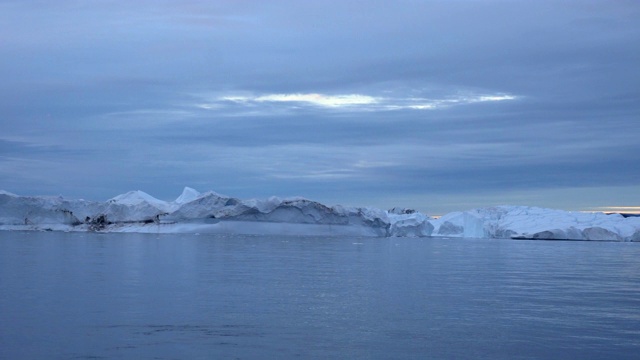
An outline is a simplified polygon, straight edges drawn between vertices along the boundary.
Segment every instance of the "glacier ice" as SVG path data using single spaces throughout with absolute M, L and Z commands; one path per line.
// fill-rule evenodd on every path
M 624 217 L 618 214 L 607 214 L 595 212 L 576 212 L 525 206 L 497 206 L 447 214 L 434 221 L 434 230 L 432 235 L 437 236 L 503 238 L 558 240 L 597 240 L 620 241 L 638 241 L 638 232 L 640 228 L 640 217 Z
M 70 200 L 59 197 L 40 197 L 20 196 L 6 192 L 0 193 L 0 229 L 11 230 L 40 230 L 44 229 L 78 231 L 145 232 L 208 232 L 213 233 L 327 235 L 388 236 L 390 225 L 386 211 L 368 208 L 329 207 L 317 202 L 298 197 L 281 199 L 274 197 L 264 200 L 242 200 L 219 194 L 212 191 L 200 193 L 188 186 L 176 200 L 168 202 L 157 199 L 142 191 L 133 191 L 114 197 L 104 203 L 81 200 Z
M 554 240 L 560 239 L 579 240 L 640 241 L 640 217 L 625 217 L 615 214 L 575 212 L 524 206 L 497 206 L 450 213 L 436 219 L 411 209 L 395 208 L 385 211 L 380 209 L 336 206 L 327 206 L 318 202 L 299 197 L 242 200 L 210 191 L 202 193 L 186 186 L 181 195 L 173 201 L 159 200 L 142 191 L 132 191 L 103 202 L 69 199 L 58 196 L 20 196 L 0 189 L 0 230 L 41 230 L 182 233 L 187 232 L 210 233 L 372 236 L 498 238 Z

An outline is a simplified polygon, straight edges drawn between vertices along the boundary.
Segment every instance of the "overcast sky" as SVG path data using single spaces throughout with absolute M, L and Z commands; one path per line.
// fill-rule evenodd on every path
M 241 198 L 277 196 L 302 196 L 329 204 L 387 207 L 412 207 L 433 214 L 499 204 L 524 204 L 572 210 L 612 206 L 640 206 L 640 2 L 635 0 L 569 1 L 447 0 L 401 1 L 238 1 L 162 1 L 0 0 L 0 189 L 23 195 L 46 194 L 103 201 L 123 192 L 140 189 L 166 201 L 177 197 L 185 185 Z

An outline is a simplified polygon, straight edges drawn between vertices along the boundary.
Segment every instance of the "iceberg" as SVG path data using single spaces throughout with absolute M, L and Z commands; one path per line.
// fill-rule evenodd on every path
M 590 240 L 613 241 L 640 241 L 640 217 L 625 217 L 619 214 L 607 214 L 599 212 L 583 212 L 569 211 L 523 206 L 495 206 L 497 207 L 480 208 L 462 212 L 449 213 L 432 222 L 434 226 L 433 236 L 488 238 L 535 239 L 544 240 Z
M 272 197 L 265 200 L 252 199 L 248 200 L 241 200 L 210 191 L 203 194 L 194 195 L 190 201 L 181 203 L 175 211 L 159 216 L 160 225 L 182 224 L 189 223 L 193 225 L 197 224 L 200 231 L 212 232 L 257 233 L 313 234 L 317 235 L 344 234 L 372 236 L 386 236 L 390 226 L 385 212 L 377 211 L 373 209 L 334 207 L 329 207 L 320 203 L 302 198 L 291 198 L 281 199 L 277 197 Z
M 184 204 L 196 199 L 197 198 L 201 195 L 198 191 L 194 189 L 189 187 L 185 187 L 183 190 L 182 194 L 176 199 L 174 203 L 178 205 Z
M 392 237 L 448 237 L 565 240 L 640 241 L 640 217 L 627 217 L 617 214 L 575 212 L 524 206 L 497 206 L 449 213 L 437 219 L 411 209 L 393 208 L 389 210 L 361 207 L 328 206 L 302 197 L 255 199 L 244 200 L 209 191 L 202 193 L 186 186 L 180 196 L 172 201 L 162 201 L 142 191 L 131 191 L 101 202 L 65 198 L 61 196 L 20 196 L 0 189 L 0 230 L 41 230 L 119 232 L 257 234 Z
M 195 233 L 274 234 L 309 235 L 345 235 L 381 237 L 388 236 L 391 225 L 385 211 L 369 208 L 355 208 L 338 206 L 330 207 L 314 201 L 298 197 L 281 199 L 275 196 L 264 200 L 253 199 L 245 200 L 234 198 L 211 191 L 201 193 L 187 186 L 176 200 L 169 202 L 157 199 L 142 191 L 132 191 L 114 197 L 103 203 L 80 200 L 71 200 L 60 197 L 44 197 L 20 196 L 4 191 L 0 192 L 0 230 L 46 230 L 163 233 Z
M 432 234 L 434 227 L 431 221 L 433 219 L 423 214 L 412 209 L 391 208 L 387 213 L 391 223 L 390 230 L 390 235 L 398 237 L 422 237 L 429 236 Z

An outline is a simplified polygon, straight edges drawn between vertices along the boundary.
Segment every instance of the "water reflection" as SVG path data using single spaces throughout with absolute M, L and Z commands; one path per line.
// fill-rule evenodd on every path
M 96 358 L 292 358 L 490 358 L 494 359 L 635 357 L 640 345 L 640 269 L 638 244 L 446 239 L 374 239 L 352 238 L 107 234 L 20 233 L 0 233 L 0 358 Z

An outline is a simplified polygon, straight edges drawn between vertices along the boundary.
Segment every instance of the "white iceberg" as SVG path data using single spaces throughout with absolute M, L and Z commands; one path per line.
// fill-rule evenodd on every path
M 160 224 L 165 228 L 183 228 L 186 223 L 198 228 L 198 232 L 262 233 L 307 234 L 319 235 L 342 234 L 370 236 L 386 236 L 390 226 L 385 212 L 376 209 L 333 207 L 329 207 L 317 202 L 298 197 L 282 199 L 274 197 L 264 200 L 251 199 L 245 200 L 233 198 L 210 191 L 193 197 L 191 201 L 183 202 L 175 211 L 159 216 Z
M 640 217 L 625 217 L 615 214 L 576 212 L 521 206 L 499 206 L 450 213 L 436 219 L 410 209 L 394 208 L 388 211 L 372 208 L 329 206 L 300 197 L 241 200 L 209 191 L 203 194 L 187 186 L 178 198 L 170 202 L 157 199 L 142 191 L 132 191 L 115 197 L 105 202 L 66 199 L 60 196 L 21 196 L 0 190 L 0 230 L 54 230 L 77 231 L 180 233 L 289 234 L 294 235 L 344 235 L 386 237 L 391 236 L 416 237 L 514 238 L 518 239 L 640 241 Z
M 414 210 L 410 209 L 392 208 L 387 213 L 391 223 L 390 230 L 390 235 L 398 237 L 424 237 L 432 235 L 434 227 L 432 223 L 434 219 Z
M 524 206 L 497 206 L 447 214 L 432 222 L 434 226 L 433 236 L 492 238 L 504 238 L 554 240 L 597 240 L 620 241 L 640 241 L 640 217 L 625 217 L 619 214 L 607 214 L 596 212 L 575 212 Z
M 0 192 L 0 230 L 43 230 L 174 233 L 179 232 L 257 234 L 328 235 L 387 236 L 391 225 L 385 211 L 367 208 L 328 207 L 317 202 L 298 197 L 282 199 L 274 197 L 264 200 L 242 200 L 211 192 L 202 193 L 187 187 L 175 201 L 168 202 L 157 199 L 142 191 L 132 191 L 115 197 L 103 203 L 80 200 L 68 200 L 61 197 L 25 197 L 5 192 Z
M 182 194 L 173 202 L 177 205 L 181 205 L 188 202 L 192 201 L 199 197 L 201 195 L 198 191 L 194 189 L 189 187 L 184 187 Z

